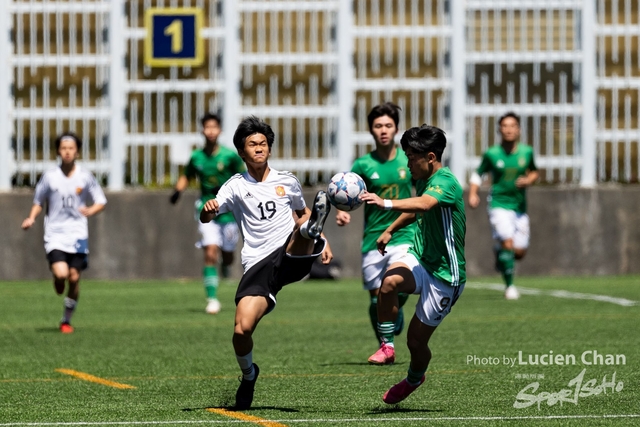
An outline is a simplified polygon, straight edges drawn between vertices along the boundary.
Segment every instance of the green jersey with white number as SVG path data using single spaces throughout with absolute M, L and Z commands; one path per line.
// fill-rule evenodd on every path
M 428 195 L 438 200 L 438 205 L 426 212 L 416 214 L 416 222 L 418 229 L 416 241 L 410 252 L 416 255 L 420 262 L 432 275 L 454 286 L 466 283 L 466 266 L 464 249 L 466 228 L 466 219 L 464 207 L 462 187 L 448 167 L 442 167 L 427 180 L 419 180 L 416 185 L 417 196 Z
M 533 149 L 529 146 L 517 143 L 511 153 L 507 153 L 501 145 L 493 146 L 484 153 L 481 163 L 476 171 L 480 175 L 487 173 L 491 173 L 492 177 L 492 183 L 490 195 L 488 199 L 490 208 L 502 208 L 515 211 L 519 213 L 526 213 L 526 192 L 525 188 L 516 188 L 516 180 L 521 176 L 526 175 L 527 171 L 532 171 L 537 170 L 534 159 Z
M 201 210 L 205 202 L 215 197 L 219 188 L 230 178 L 237 173 L 245 172 L 245 166 L 243 161 L 235 150 L 219 145 L 211 156 L 201 149 L 194 151 L 191 156 L 189 163 L 185 167 L 184 174 L 187 178 L 192 179 L 197 177 L 200 183 L 201 195 L 198 206 L 198 211 Z M 235 221 L 231 214 L 216 216 L 215 221 L 222 224 Z
M 381 159 L 374 151 L 355 160 L 351 170 L 363 178 L 366 184 L 368 192 L 373 193 L 384 199 L 402 199 L 411 197 L 411 175 L 407 165 L 408 160 L 403 150 L 397 149 L 395 158 L 386 161 Z M 382 210 L 373 205 L 365 205 L 364 228 L 362 246 L 362 254 L 377 249 L 376 239 L 392 224 L 402 213 L 394 211 Z M 388 246 L 395 246 L 413 243 L 414 236 L 416 229 L 413 224 L 400 230 L 394 234 Z

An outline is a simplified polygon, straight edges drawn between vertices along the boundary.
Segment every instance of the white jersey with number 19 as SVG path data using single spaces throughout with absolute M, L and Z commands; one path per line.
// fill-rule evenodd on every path
M 263 258 L 282 246 L 293 231 L 295 224 L 292 214 L 292 210 L 304 210 L 306 206 L 302 193 L 302 187 L 297 178 L 289 172 L 270 169 L 269 174 L 264 182 L 258 182 L 247 172 L 235 175 L 222 186 L 217 194 L 216 199 L 219 205 L 219 213 L 232 212 L 241 229 L 244 239 L 244 245 L 242 249 L 242 264 L 245 272 Z
M 33 203 L 44 207 L 46 201 L 46 212 L 44 225 L 45 231 L 44 236 L 46 254 L 56 249 L 69 253 L 88 253 L 88 222 L 86 217 L 80 213 L 79 208 L 86 205 L 89 200 L 98 204 L 106 204 L 107 200 L 100 186 L 91 172 L 83 169 L 76 163 L 74 172 L 70 176 L 66 176 L 59 167 L 46 171 L 42 176 L 36 187 Z

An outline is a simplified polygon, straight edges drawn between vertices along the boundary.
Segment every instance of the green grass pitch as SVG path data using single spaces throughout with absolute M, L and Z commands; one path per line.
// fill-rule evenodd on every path
M 498 277 L 472 280 L 431 341 L 433 356 L 425 384 L 404 402 L 389 407 L 380 400 L 385 390 L 405 376 L 409 359 L 405 332 L 396 340 L 397 362 L 391 366 L 368 366 L 367 359 L 377 347 L 367 314 L 368 299 L 358 280 L 308 281 L 289 285 L 279 294 L 277 309 L 262 320 L 255 334 L 254 360 L 262 368 L 252 409 L 235 417 L 206 410 L 232 406 L 239 373 L 231 344 L 233 326 L 235 282 L 222 282 L 219 291 L 223 309 L 217 317 L 204 314 L 204 290 L 198 280 L 109 282 L 83 280 L 80 303 L 73 320 L 76 333 L 63 336 L 56 328 L 62 313 L 62 298 L 55 295 L 50 281 L 0 282 L 0 426 L 147 425 L 331 426 L 518 425 L 529 426 L 640 425 L 640 277 L 629 277 L 548 278 L 518 277 L 518 284 L 526 293 L 517 301 L 505 301 L 501 293 L 485 284 L 500 283 Z M 531 358 L 548 361 L 577 359 L 575 364 L 521 364 L 517 359 L 520 351 L 524 363 Z M 64 374 L 60 368 L 90 375 L 109 383 L 90 381 Z M 407 319 L 412 315 L 417 296 L 412 296 L 405 307 Z M 591 362 L 595 353 L 604 356 L 588 366 L 583 360 Z M 533 404 L 523 408 L 514 408 L 516 402 Z M 592 299 L 595 294 L 612 298 Z M 118 383 L 131 388 L 115 388 Z

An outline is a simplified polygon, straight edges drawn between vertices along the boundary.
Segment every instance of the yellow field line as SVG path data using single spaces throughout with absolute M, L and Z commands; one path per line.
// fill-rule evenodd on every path
M 55 371 L 78 378 L 83 380 L 100 384 L 120 389 L 135 389 L 136 387 L 126 384 L 119 383 L 111 381 L 101 378 L 85 373 L 69 369 L 57 368 Z
M 287 427 L 286 425 L 277 422 L 264 419 L 250 415 L 245 414 L 240 412 L 230 411 L 224 409 L 218 408 L 206 408 L 207 411 L 231 418 L 235 418 L 244 421 L 253 423 L 267 427 Z

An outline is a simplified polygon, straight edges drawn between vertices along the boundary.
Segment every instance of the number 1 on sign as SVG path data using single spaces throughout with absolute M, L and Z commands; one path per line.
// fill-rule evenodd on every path
M 183 27 L 182 20 L 178 19 L 175 19 L 166 27 L 164 31 L 164 35 L 171 36 L 171 49 L 172 53 L 180 53 L 183 49 Z

